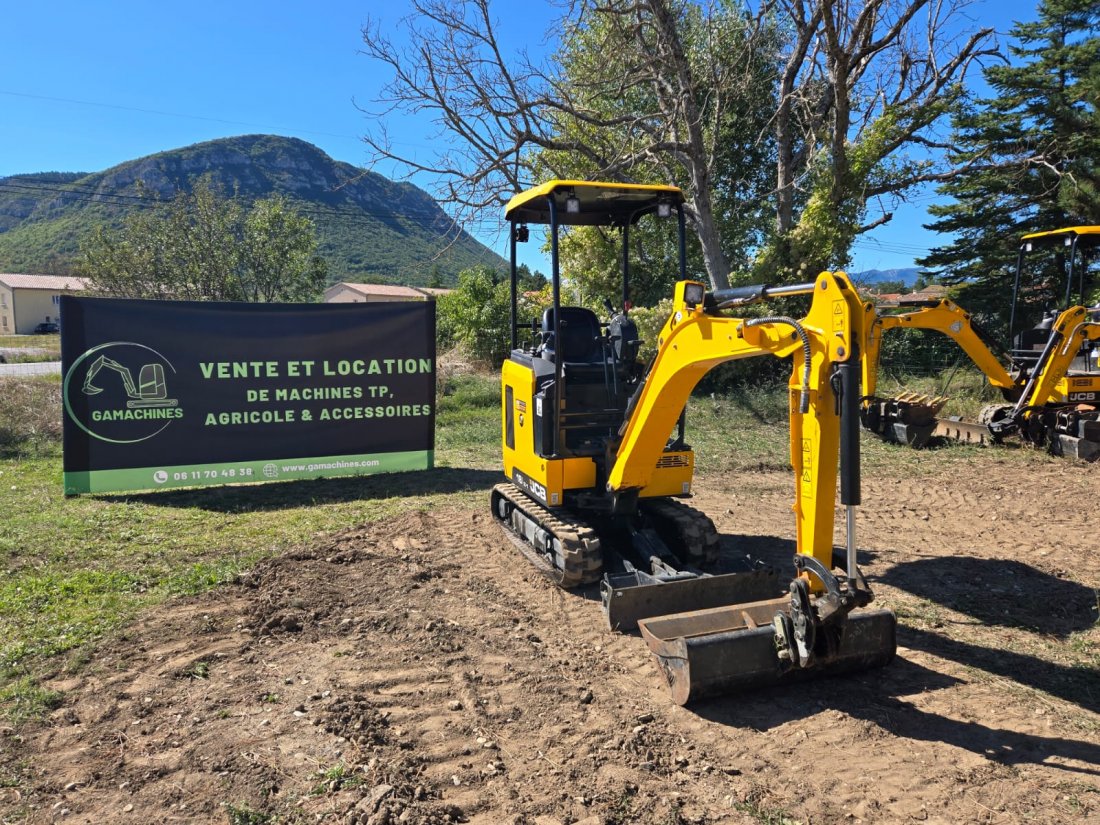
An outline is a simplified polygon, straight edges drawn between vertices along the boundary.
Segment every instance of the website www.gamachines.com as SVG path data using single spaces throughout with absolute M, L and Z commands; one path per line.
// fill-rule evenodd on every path
M 377 460 L 360 460 L 358 461 L 339 461 L 323 463 L 314 463 L 303 465 L 284 465 L 280 467 L 280 472 L 286 473 L 305 472 L 313 472 L 321 470 L 347 469 L 370 468 L 380 466 L 381 462 Z

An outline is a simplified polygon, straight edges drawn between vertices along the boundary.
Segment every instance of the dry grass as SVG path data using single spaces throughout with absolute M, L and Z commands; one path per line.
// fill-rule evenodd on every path
M 55 451 L 61 440 L 61 385 L 59 376 L 45 376 L 30 378 L 0 378 L 0 457 L 36 456 Z

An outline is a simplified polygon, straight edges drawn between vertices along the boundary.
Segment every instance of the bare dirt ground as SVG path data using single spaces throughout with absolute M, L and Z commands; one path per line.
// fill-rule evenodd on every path
M 899 656 L 887 669 L 683 707 L 675 707 L 642 639 L 605 630 L 596 594 L 559 592 L 517 553 L 484 510 L 455 505 L 356 527 L 264 564 L 235 587 L 166 604 L 99 649 L 79 675 L 53 681 L 64 701 L 49 719 L 2 736 L 2 809 L 7 821 L 115 823 L 183 822 L 490 823 L 521 825 L 568 823 L 934 822 L 1045 823 L 1100 821 L 1100 674 L 1097 670 L 1097 468 L 1070 463 L 1003 464 L 990 451 L 966 478 L 949 472 L 919 480 L 867 477 L 859 518 L 861 563 L 879 601 L 899 613 Z M 788 473 L 702 478 L 695 504 L 716 519 L 726 553 L 746 552 L 789 564 L 792 533 Z

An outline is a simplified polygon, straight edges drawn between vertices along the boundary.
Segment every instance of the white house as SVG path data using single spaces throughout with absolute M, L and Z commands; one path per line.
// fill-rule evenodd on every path
M 0 334 L 30 334 L 40 322 L 59 322 L 59 303 L 61 295 L 82 292 L 86 286 L 85 279 L 71 276 L 36 275 L 26 274 L 0 274 Z

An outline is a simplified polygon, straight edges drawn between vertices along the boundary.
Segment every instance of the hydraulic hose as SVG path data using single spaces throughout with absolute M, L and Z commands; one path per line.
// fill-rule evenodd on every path
M 803 368 L 802 385 L 800 389 L 800 414 L 806 414 L 809 410 L 809 388 L 811 369 L 811 347 L 808 334 L 797 320 L 786 316 L 767 316 L 745 321 L 743 326 L 750 327 L 773 323 L 779 323 L 788 325 L 794 328 L 801 341 L 804 361 Z

